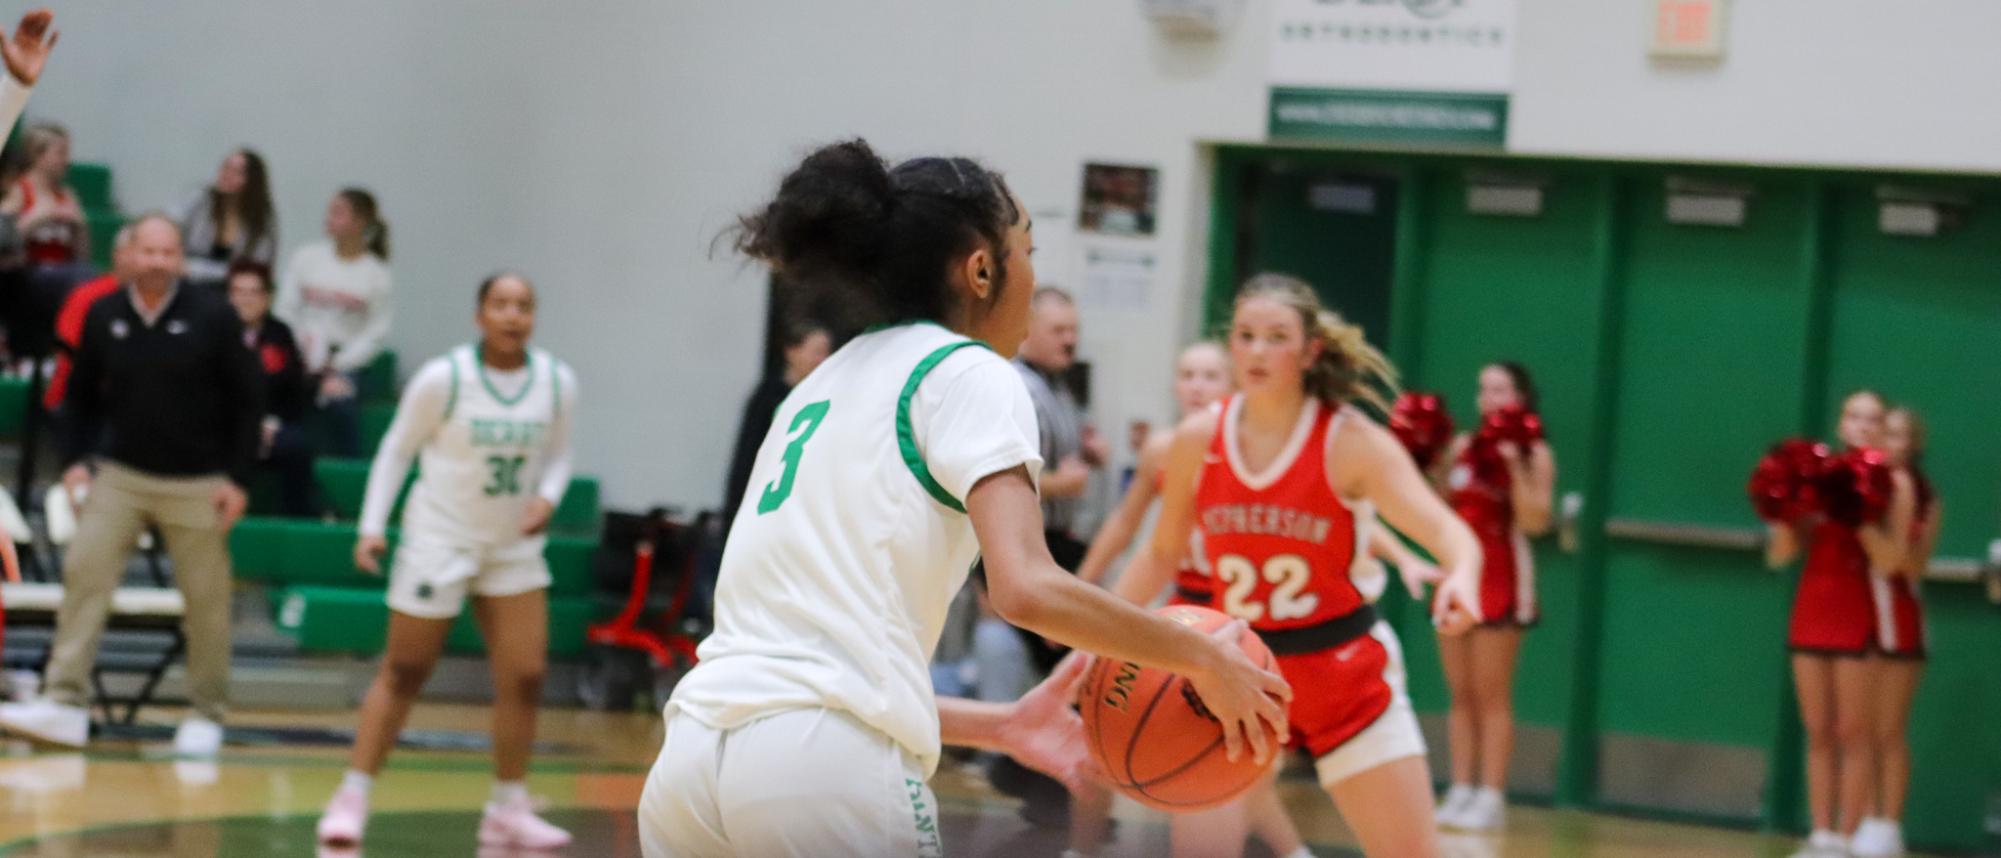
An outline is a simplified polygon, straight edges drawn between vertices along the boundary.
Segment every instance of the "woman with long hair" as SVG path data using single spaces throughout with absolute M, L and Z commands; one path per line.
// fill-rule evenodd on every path
M 1437 811 L 1441 826 L 1469 831 L 1491 831 L 1504 826 L 1506 777 L 1514 743 L 1513 685 L 1523 633 L 1538 621 L 1533 558 L 1528 539 L 1549 529 L 1556 465 L 1550 446 L 1538 437 L 1525 445 L 1513 439 L 1493 441 L 1491 450 L 1482 449 L 1477 430 L 1460 434 L 1440 459 L 1435 476 L 1451 505 L 1481 541 L 1485 565 L 1481 572 L 1481 621 L 1469 635 L 1438 640 L 1440 657 L 1450 696 L 1448 720 L 1451 784 Z M 1479 373 L 1476 402 L 1483 423 L 1507 410 L 1535 415 L 1539 404 L 1532 376 L 1522 364 L 1504 360 L 1486 365 Z
M 1916 495 L 1909 474 L 1894 470 L 1888 510 L 1882 522 L 1849 522 L 1818 514 L 1798 522 L 1771 522 L 1766 561 L 1775 568 L 1791 562 L 1806 543 L 1806 560 L 1800 575 L 1789 624 L 1788 641 L 1801 721 L 1806 734 L 1806 769 L 1812 831 L 1798 858 L 1847 855 L 1851 836 L 1868 813 L 1876 790 L 1875 758 L 1876 666 L 1870 655 L 1877 646 L 1878 629 L 1871 579 L 1904 567 Z M 1839 443 L 1848 450 L 1879 447 L 1882 437 L 1886 400 L 1873 390 L 1859 390 L 1844 398 L 1837 429 Z
M 358 373 L 383 350 L 391 326 L 393 283 L 388 265 L 389 229 L 373 193 L 352 187 L 340 191 L 329 201 L 324 221 L 325 239 L 296 249 L 284 269 L 274 312 L 294 327 L 315 383 L 317 404 L 329 423 L 328 453 L 337 456 L 362 455 L 359 420 Z
M 182 230 L 188 282 L 219 286 L 225 283 L 230 266 L 237 261 L 249 261 L 269 267 L 275 264 L 277 241 L 277 222 L 264 158 L 252 149 L 240 147 L 229 152 L 219 164 L 213 183 L 194 194 L 182 208 L 178 220 Z
M 1446 635 L 1462 634 L 1478 619 L 1481 548 L 1473 534 L 1438 497 L 1397 439 L 1349 403 L 1359 399 L 1385 407 L 1384 394 L 1394 389 L 1394 371 L 1357 328 L 1322 308 L 1310 286 L 1293 277 L 1263 273 L 1245 283 L 1237 298 L 1228 340 L 1238 391 L 1218 412 L 1193 415 L 1178 428 L 1166 463 L 1160 518 L 1141 563 L 1154 570 L 1172 569 L 1200 524 L 1201 557 L 1217 578 L 1217 608 L 1257 628 L 1296 692 L 1289 711 L 1294 743 L 1313 755 L 1320 782 L 1369 855 L 1424 858 L 1438 853 L 1425 746 L 1405 690 L 1401 651 L 1394 634 L 1376 615 L 1357 579 L 1373 571 L 1371 538 L 1377 514 L 1431 552 L 1446 570 L 1433 605 L 1433 622 Z M 1194 855 L 1233 855 L 1243 848 L 1245 816 L 1226 807 L 1203 813 L 1201 844 L 1187 844 Z M 1122 594 L 1149 586 L 1135 575 Z
M 1923 469 L 1927 430 L 1921 417 L 1912 407 L 1899 405 L 1885 412 L 1882 449 L 1891 466 L 1906 474 L 1913 490 L 1914 504 L 1903 560 L 1889 574 L 1872 576 L 1871 583 L 1878 628 L 1877 643 L 1878 654 L 1873 733 L 1877 774 L 1875 812 L 1861 821 L 1849 846 L 1855 858 L 1893 858 L 1904 853 L 1901 823 L 1910 781 L 1909 718 L 1927 656 L 1926 628 L 1920 587 L 1937 544 L 1943 506 Z

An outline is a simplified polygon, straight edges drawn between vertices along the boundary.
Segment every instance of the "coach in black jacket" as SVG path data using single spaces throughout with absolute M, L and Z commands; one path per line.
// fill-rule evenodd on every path
M 186 664 L 193 712 L 180 726 L 175 750 L 190 755 L 212 755 L 221 743 L 229 664 L 231 574 L 226 536 L 247 505 L 243 485 L 257 463 L 263 405 L 260 372 L 253 352 L 244 346 L 242 322 L 220 295 L 180 284 L 183 260 L 178 227 L 164 215 L 149 214 L 133 224 L 130 283 L 92 306 L 78 348 L 67 401 L 75 417 L 62 439 L 66 484 L 81 505 L 78 529 L 64 562 L 64 596 L 47 673 L 47 697 L 34 712 L 0 712 L 0 726 L 21 727 L 15 715 L 41 720 L 21 732 L 78 736 L 71 728 L 86 717 L 91 671 L 114 591 L 137 539 L 149 523 L 158 527 L 172 561 L 174 581 L 185 599 Z

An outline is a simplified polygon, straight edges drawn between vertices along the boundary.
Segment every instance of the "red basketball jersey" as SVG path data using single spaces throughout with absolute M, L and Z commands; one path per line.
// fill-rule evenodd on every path
M 1171 596 L 1171 603 L 1199 605 L 1208 608 L 1212 600 L 1213 580 L 1206 566 L 1201 552 L 1202 536 L 1201 530 L 1198 526 L 1190 530 L 1190 545 L 1177 562 L 1174 580 L 1175 591 Z M 1165 473 L 1164 468 L 1154 476 L 1154 487 L 1157 495 L 1164 489 Z
M 1243 463 L 1236 431 L 1243 399 L 1233 396 L 1219 414 L 1220 423 L 1202 469 L 1195 504 L 1196 524 L 1202 532 L 1202 553 L 1215 577 L 1216 608 L 1266 631 L 1314 626 L 1355 612 L 1367 602 L 1352 580 L 1373 513 L 1366 503 L 1344 501 L 1329 485 L 1326 456 L 1339 421 L 1349 418 L 1349 409 L 1331 409 L 1310 398 L 1284 450 L 1260 473 L 1252 474 Z

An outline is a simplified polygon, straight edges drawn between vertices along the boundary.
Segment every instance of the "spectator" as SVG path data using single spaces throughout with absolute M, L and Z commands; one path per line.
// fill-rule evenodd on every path
M 256 362 L 242 343 L 242 323 L 220 298 L 178 284 L 183 265 L 181 235 L 171 218 L 155 212 L 135 221 L 129 259 L 132 274 L 123 296 L 100 300 L 87 315 L 66 401 L 73 414 L 59 446 L 69 467 L 63 479 L 80 511 L 79 527 L 65 560 L 64 592 L 48 666 L 44 698 L 0 707 L 0 728 L 58 744 L 81 747 L 89 734 L 88 701 L 98 644 L 130 552 L 149 523 L 156 527 L 172 560 L 173 577 L 184 598 L 188 686 L 194 712 L 180 724 L 174 749 L 183 755 L 212 756 L 221 745 L 230 660 L 230 566 L 226 534 L 246 508 L 243 484 L 255 464 L 262 401 Z
M 1014 360 L 1036 410 L 1041 457 L 1053 466 L 1044 471 L 1040 483 L 1046 542 L 1056 565 L 1075 573 L 1088 548 L 1073 532 L 1091 471 L 1108 459 L 1108 444 L 1087 426 L 1085 413 L 1069 385 L 1068 374 L 1074 366 L 1079 330 L 1075 301 L 1062 289 L 1042 286 L 1032 298 L 1028 332 Z M 1063 653 L 1034 634 L 1010 627 L 989 609 L 975 629 L 974 646 L 980 679 L 979 698 L 990 701 L 1016 699 L 1052 668 Z M 1068 821 L 1068 794 L 1058 782 L 1005 757 L 994 760 L 988 774 L 998 790 L 1024 799 L 1023 815 L 1036 824 L 1060 827 Z
M 48 9 L 37 9 L 23 15 L 13 35 L 0 32 L 0 61 L 4 61 L 8 73 L 0 76 L 0 128 L 12 128 L 22 113 L 56 39 L 50 27 L 53 16 Z M 0 324 L 4 324 L 11 335 L 28 334 L 30 346 L 43 333 L 31 324 L 23 324 L 20 314 L 26 277 L 23 241 L 13 218 L 0 218 Z M 13 145 L 0 153 L 0 188 L 11 188 L 23 172 L 13 153 Z M 9 343 L 9 352 L 26 353 L 18 341 Z
M 248 147 L 231 151 L 219 165 L 213 184 L 196 193 L 180 210 L 179 224 L 184 235 L 189 282 L 197 286 L 221 288 L 225 284 L 232 262 L 249 260 L 269 268 L 275 265 L 277 238 L 276 220 L 264 159 Z
M 281 512 L 286 516 L 311 517 L 318 513 L 314 500 L 313 448 L 303 422 L 311 402 L 302 356 L 290 327 L 270 314 L 275 289 L 270 267 L 249 259 L 240 259 L 230 265 L 227 275 L 227 297 L 243 323 L 243 343 L 256 354 L 264 381 L 265 415 L 262 422 L 259 449 L 263 469 L 275 473 L 280 482 Z
M 330 201 L 324 223 L 327 240 L 303 246 L 292 253 L 281 279 L 274 313 L 292 325 L 316 388 L 315 399 L 329 424 L 329 454 L 348 457 L 361 455 L 357 374 L 380 354 L 390 327 L 392 281 L 387 262 L 389 251 L 388 229 L 372 193 L 358 188 L 345 188 Z
M 12 218 L 24 247 L 27 269 L 24 291 L 15 297 L 9 347 L 16 357 L 44 355 L 49 350 L 54 314 L 74 284 L 90 276 L 88 234 L 81 203 L 65 181 L 70 164 L 70 143 L 67 131 L 57 124 L 40 124 L 29 127 L 24 134 L 25 170 L 0 199 L 0 213 Z
M 54 348 L 56 360 L 48 388 L 44 391 L 44 407 L 52 413 L 60 413 L 75 352 L 81 339 L 86 318 L 93 305 L 100 299 L 119 290 L 124 282 L 131 277 L 130 250 L 132 227 L 128 224 L 117 232 L 112 251 L 112 269 L 109 273 L 80 284 L 66 297 L 56 317 L 54 326 L 55 336 Z

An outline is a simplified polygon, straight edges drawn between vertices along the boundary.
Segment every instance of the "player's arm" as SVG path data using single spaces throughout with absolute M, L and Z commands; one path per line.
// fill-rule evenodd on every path
M 1503 456 L 1510 471 L 1510 496 L 1515 526 L 1529 536 L 1540 536 L 1550 529 L 1556 469 L 1553 454 L 1547 442 L 1537 441 L 1526 450 L 1526 456 Z
M 409 470 L 418 452 L 443 425 L 452 394 L 453 370 L 447 359 L 433 360 L 412 378 L 399 403 L 395 416 L 372 461 L 359 522 L 359 536 L 354 551 L 357 568 L 374 575 L 380 571 L 380 557 L 387 547 L 386 536 L 389 516 Z
M 1433 620 L 1442 633 L 1462 633 L 1480 619 L 1478 598 L 1482 551 L 1472 531 L 1431 489 L 1407 453 L 1389 432 L 1370 420 L 1348 420 L 1339 429 L 1343 443 L 1334 445 L 1335 453 L 1328 458 L 1329 478 L 1335 489 L 1346 496 L 1365 496 L 1376 506 L 1383 519 L 1421 545 L 1437 559 L 1446 576 L 1439 584 Z
M 996 703 L 949 697 L 937 699 L 943 744 L 1001 752 L 1076 789 L 1082 785 L 1090 764 L 1080 717 L 1071 708 L 1089 661 L 1074 655 L 1065 659 L 1052 674 L 1020 699 L 1010 703 Z
M 1388 527 L 1381 527 L 1370 530 L 1368 549 L 1371 555 L 1395 567 L 1407 590 L 1414 599 L 1423 600 L 1423 586 L 1439 582 L 1444 576 L 1437 566 L 1410 551 L 1399 536 Z
M 1095 535 L 1077 572 L 1079 578 L 1089 583 L 1098 583 L 1114 559 L 1130 546 L 1155 496 L 1155 477 L 1161 467 L 1172 438 L 1168 434 L 1149 437 L 1143 448 L 1131 483 L 1117 508 Z
M 1257 760 L 1269 759 L 1276 737 L 1287 735 L 1286 705 L 1292 692 L 1280 675 L 1256 666 L 1232 643 L 1150 613 L 1102 589 L 1081 581 L 1057 566 L 1047 549 L 1038 499 L 1025 467 L 1017 467 L 983 478 L 969 493 L 965 503 L 985 558 L 990 603 L 1010 623 L 1069 646 L 1106 657 L 1157 667 L 1188 677 L 1208 707 L 1226 724 L 1227 755 L 1238 760 L 1246 742 Z

